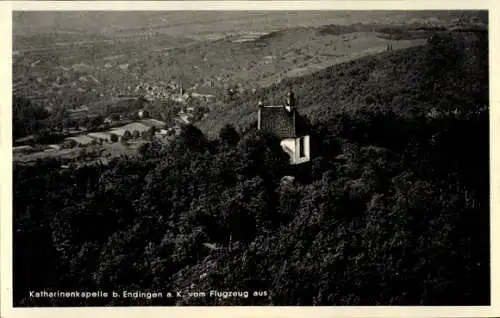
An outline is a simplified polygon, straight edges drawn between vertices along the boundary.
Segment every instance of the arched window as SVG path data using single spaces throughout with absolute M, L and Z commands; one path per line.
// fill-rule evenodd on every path
M 301 137 L 299 140 L 299 157 L 301 158 L 305 157 L 305 137 Z

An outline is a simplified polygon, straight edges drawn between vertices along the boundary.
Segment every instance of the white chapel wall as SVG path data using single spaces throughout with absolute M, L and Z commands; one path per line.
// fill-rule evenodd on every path
M 282 140 L 280 144 L 285 151 L 290 154 L 290 162 L 293 164 L 298 164 L 310 161 L 310 140 L 309 135 L 298 138 L 286 138 Z M 300 157 L 300 139 L 303 138 L 304 142 L 304 157 Z
M 295 162 L 297 154 L 296 153 L 296 146 L 295 139 L 293 138 L 284 138 L 280 143 L 281 146 L 284 150 L 286 152 L 290 155 L 290 162 L 293 163 Z

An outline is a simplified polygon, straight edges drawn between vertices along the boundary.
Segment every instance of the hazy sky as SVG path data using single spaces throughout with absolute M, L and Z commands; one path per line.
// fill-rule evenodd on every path
M 66 33 L 71 32 L 94 33 L 145 28 L 162 29 L 166 32 L 181 33 L 183 28 L 188 32 L 208 31 L 221 32 L 230 32 L 233 28 L 237 28 L 242 26 L 250 28 L 275 27 L 280 28 L 294 26 L 311 26 L 327 24 L 340 24 L 384 22 L 400 23 L 409 22 L 413 19 L 422 18 L 434 19 L 438 17 L 449 19 L 451 14 L 445 12 L 429 11 L 425 12 L 391 11 L 297 11 L 293 12 L 279 11 L 180 11 L 142 11 L 102 11 L 98 12 L 92 11 L 80 12 L 76 11 L 58 12 L 18 12 L 13 12 L 13 31 L 15 35 L 33 35 L 58 31 Z

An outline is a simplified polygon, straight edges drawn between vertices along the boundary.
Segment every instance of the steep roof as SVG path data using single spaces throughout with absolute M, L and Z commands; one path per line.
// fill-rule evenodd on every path
M 276 135 L 281 138 L 295 138 L 307 134 L 307 127 L 306 122 L 303 117 L 299 115 L 297 111 L 294 107 L 289 111 L 283 106 L 261 106 L 259 109 L 259 129 Z

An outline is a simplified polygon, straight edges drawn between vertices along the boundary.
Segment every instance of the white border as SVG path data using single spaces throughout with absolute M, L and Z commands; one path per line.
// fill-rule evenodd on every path
M 0 151 L 0 163 L 1 189 L 0 200 L 1 252 L 0 256 L 1 274 L 0 278 L 1 290 L 0 312 L 2 317 L 77 317 L 113 315 L 121 318 L 132 317 L 157 316 L 179 317 L 183 316 L 228 317 L 306 317 L 312 315 L 316 317 L 445 317 L 489 317 L 500 316 L 498 297 L 500 294 L 499 275 L 492 269 L 492 306 L 486 307 L 251 307 L 129 307 L 95 308 L 46 308 L 42 309 L 26 308 L 12 308 L 12 242 L 11 211 L 12 207 L 11 96 L 12 92 L 11 73 L 12 35 L 11 14 L 12 10 L 41 10 L 45 11 L 60 10 L 76 11 L 117 10 L 123 11 L 170 10 L 452 10 L 489 9 L 490 49 L 490 99 L 491 199 L 491 268 L 500 268 L 498 253 L 500 235 L 492 230 L 500 225 L 496 207 L 500 206 L 500 197 L 495 190 L 499 188 L 497 161 L 499 149 L 495 131 L 499 115 L 497 111 L 500 101 L 498 92 L 500 74 L 497 61 L 499 61 L 497 36 L 499 28 L 499 16 L 495 0 L 457 1 L 434 1 L 422 0 L 409 2 L 401 0 L 391 1 L 370 1 L 184 1 L 171 2 L 143 1 L 128 2 L 124 1 L 29 1 L 4 2 L 0 3 L 0 33 L 4 38 L 0 47 Z

